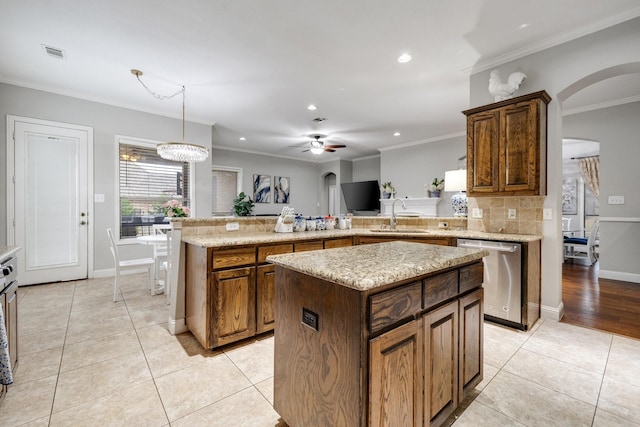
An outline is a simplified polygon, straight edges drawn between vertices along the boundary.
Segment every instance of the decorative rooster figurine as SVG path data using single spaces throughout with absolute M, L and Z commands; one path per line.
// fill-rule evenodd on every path
M 507 83 L 502 83 L 499 70 L 494 70 L 490 73 L 489 86 L 489 92 L 493 95 L 496 102 L 512 98 L 514 93 L 516 92 L 522 82 L 527 77 L 523 72 L 515 72 L 509 75 Z

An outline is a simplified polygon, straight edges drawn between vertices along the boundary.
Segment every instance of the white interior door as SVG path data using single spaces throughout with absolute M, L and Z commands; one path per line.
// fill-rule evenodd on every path
M 15 118 L 10 122 L 13 126 L 14 204 L 14 213 L 9 212 L 9 220 L 13 219 L 13 244 L 23 247 L 18 256 L 19 266 L 18 277 L 21 285 L 88 278 L 89 192 L 88 171 L 92 140 L 92 128 L 28 119 Z M 7 233 L 10 241 L 12 233 Z

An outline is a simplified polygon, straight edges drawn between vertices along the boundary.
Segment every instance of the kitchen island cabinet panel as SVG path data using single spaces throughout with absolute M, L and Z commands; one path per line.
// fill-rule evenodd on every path
M 370 316 L 371 332 L 375 333 L 386 327 L 405 319 L 410 318 L 420 311 L 421 307 L 422 286 L 421 282 L 415 282 L 411 284 L 374 295 L 370 299 Z
M 422 321 L 412 321 L 371 340 L 370 344 L 369 413 L 369 426 L 373 427 L 402 426 L 421 427 L 423 423 L 422 416 L 423 412 L 422 379 L 423 360 Z
M 274 407 L 290 427 L 325 426 L 358 426 L 363 416 L 360 395 L 360 385 L 366 382 L 362 375 L 361 356 L 367 352 L 363 345 L 361 325 L 363 308 L 359 302 L 361 298 L 356 290 L 334 285 L 291 270 L 276 267 L 276 311 L 274 385 Z
M 459 344 L 459 356 L 460 378 L 459 399 L 460 401 L 469 396 L 471 392 L 480 382 L 483 376 L 483 347 L 481 344 L 483 340 L 483 289 L 481 288 L 461 298 L 459 302 L 460 329 Z
M 441 425 L 450 416 L 459 404 L 458 393 L 459 389 L 458 380 L 458 339 L 459 335 L 458 324 L 458 301 L 454 301 L 425 315 L 423 319 L 424 341 L 425 352 L 424 363 L 425 383 L 424 399 L 425 425 Z

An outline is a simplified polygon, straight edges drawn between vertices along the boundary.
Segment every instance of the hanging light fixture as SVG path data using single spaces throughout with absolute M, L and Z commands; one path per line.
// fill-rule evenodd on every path
M 131 72 L 148 92 L 157 99 L 163 100 L 172 98 L 180 94 L 182 95 L 182 142 L 165 142 L 157 146 L 157 153 L 164 159 L 181 162 L 199 162 L 207 159 L 209 152 L 208 148 L 200 145 L 184 142 L 185 130 L 185 86 L 173 94 L 168 96 L 159 95 L 151 90 L 141 81 L 140 76 L 143 74 L 141 70 L 132 69 Z

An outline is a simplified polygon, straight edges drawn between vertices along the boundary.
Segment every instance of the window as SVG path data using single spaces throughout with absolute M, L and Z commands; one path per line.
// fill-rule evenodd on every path
M 119 154 L 118 165 L 118 173 L 119 223 L 120 239 L 130 239 L 138 236 L 152 234 L 152 224 L 164 223 L 164 215 L 162 204 L 171 199 L 176 199 L 181 205 L 190 206 L 190 166 L 188 162 L 181 163 L 163 159 L 157 154 L 156 149 L 157 142 L 123 137 L 117 137 Z
M 242 169 L 240 168 L 221 166 L 212 166 L 212 215 L 229 215 L 233 213 L 233 201 L 242 190 Z

